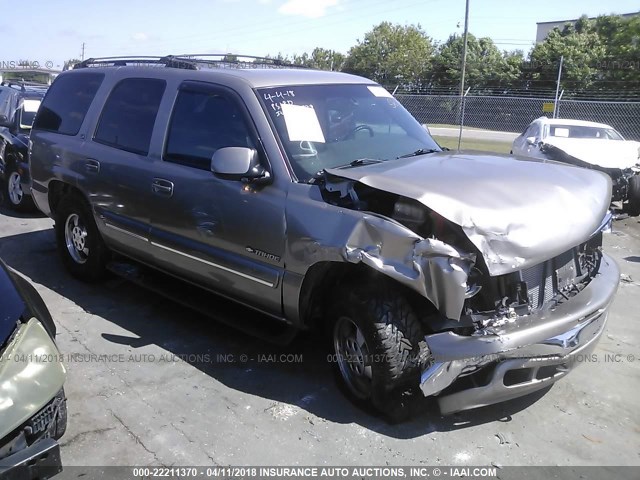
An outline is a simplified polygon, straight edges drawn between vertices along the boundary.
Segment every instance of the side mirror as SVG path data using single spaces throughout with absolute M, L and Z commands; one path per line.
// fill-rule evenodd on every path
M 526 143 L 529 145 L 535 145 L 537 142 L 535 137 L 527 137 L 526 139 Z
M 13 123 L 8 119 L 6 115 L 0 115 L 0 127 L 4 127 L 11 128 L 13 125 Z
M 261 165 L 257 150 L 244 147 L 225 147 L 217 150 L 212 157 L 210 169 L 215 174 L 223 178 L 234 180 L 240 180 L 249 183 L 267 183 L 270 179 L 269 172 Z

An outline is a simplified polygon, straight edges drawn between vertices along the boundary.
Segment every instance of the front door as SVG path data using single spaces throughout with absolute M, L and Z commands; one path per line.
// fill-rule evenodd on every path
M 244 106 L 238 97 L 230 90 L 199 82 L 185 82 L 179 89 L 171 117 L 162 159 L 156 162 L 151 210 L 151 244 L 155 261 L 162 267 L 207 288 L 258 307 L 271 314 L 281 315 L 281 284 L 284 267 L 285 227 L 284 214 L 285 192 L 272 185 L 255 187 L 241 182 L 217 177 L 210 170 L 211 157 L 217 149 L 230 146 L 254 148 L 258 146 L 257 135 Z M 263 158 L 265 153 L 258 149 Z

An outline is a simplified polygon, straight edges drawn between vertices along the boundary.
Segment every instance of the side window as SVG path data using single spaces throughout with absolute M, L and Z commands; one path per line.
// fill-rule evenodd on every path
M 535 123 L 533 123 L 526 129 L 524 134 L 524 138 L 534 137 L 538 138 L 539 136 L 539 124 Z
M 11 106 L 12 92 L 7 88 L 2 88 L 0 91 L 0 115 L 5 115 L 11 121 Z
M 71 73 L 59 77 L 50 88 L 35 119 L 33 128 L 51 131 L 67 135 L 77 135 L 93 99 L 104 78 L 104 74 L 98 73 L 83 73 Z
M 220 93 L 198 91 L 183 89 L 178 94 L 172 115 L 163 160 L 209 171 L 212 157 L 216 150 L 224 147 L 237 146 L 254 148 L 249 132 L 241 111 L 233 100 Z
M 113 88 L 104 106 L 94 137 L 94 141 L 127 151 L 147 156 L 158 110 L 166 85 L 165 80 L 144 78 L 130 78 L 121 81 Z
M 535 137 L 537 140 L 538 138 L 539 140 L 541 131 L 539 122 L 537 123 L 532 125 L 532 129 L 531 136 Z

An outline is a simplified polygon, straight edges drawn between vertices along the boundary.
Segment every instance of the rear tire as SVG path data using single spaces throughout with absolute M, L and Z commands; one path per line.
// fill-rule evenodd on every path
M 332 335 L 335 373 L 340 387 L 353 402 L 366 408 L 372 406 L 392 421 L 403 421 L 409 413 L 406 403 L 406 390 L 418 385 L 421 371 L 430 361 L 424 338 L 424 333 L 418 317 L 401 290 L 385 281 L 361 285 L 358 279 L 340 286 L 335 295 L 335 302 L 328 313 L 333 326 Z
M 19 212 L 27 212 L 35 210 L 35 205 L 31 196 L 24 192 L 21 185 L 21 175 L 14 164 L 13 164 L 7 168 L 6 175 L 6 181 L 4 185 L 4 192 L 8 206 L 13 210 Z
M 78 194 L 72 193 L 64 196 L 57 207 L 55 228 L 58 251 L 65 266 L 73 276 L 84 281 L 93 282 L 101 280 L 106 272 L 106 265 L 109 258 L 109 252 L 103 241 L 95 223 L 91 208 L 86 200 Z
M 640 174 L 636 174 L 629 179 L 628 198 L 627 212 L 631 216 L 636 216 L 640 215 Z

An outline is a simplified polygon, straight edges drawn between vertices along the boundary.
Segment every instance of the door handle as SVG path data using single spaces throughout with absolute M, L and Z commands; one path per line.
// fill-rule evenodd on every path
M 100 162 L 96 160 L 92 159 L 87 159 L 86 163 L 85 164 L 85 170 L 89 173 L 99 173 L 100 169 Z
M 153 193 L 158 195 L 170 197 L 172 196 L 174 186 L 173 182 L 164 179 L 158 178 L 154 178 L 152 182 L 152 189 Z

